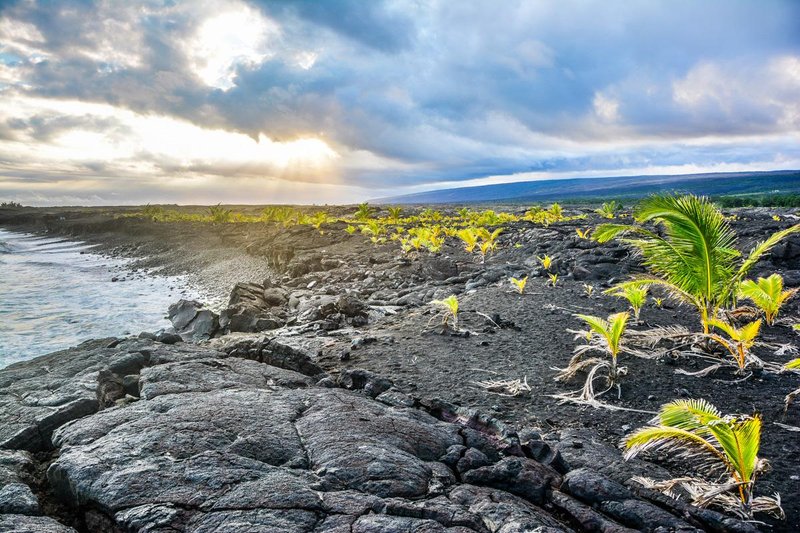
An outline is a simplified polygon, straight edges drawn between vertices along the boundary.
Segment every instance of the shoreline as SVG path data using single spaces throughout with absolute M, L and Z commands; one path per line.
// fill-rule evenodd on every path
M 393 243 L 374 246 L 363 235 L 347 235 L 344 224 L 333 225 L 322 234 L 310 226 L 277 227 L 259 223 L 210 225 L 159 223 L 104 215 L 93 218 L 82 212 L 64 220 L 44 219 L 39 227 L 61 234 L 80 235 L 141 264 L 164 264 L 166 269 L 192 269 L 222 285 L 221 279 L 235 279 L 237 306 L 253 306 L 285 328 L 253 333 L 232 333 L 198 343 L 165 344 L 146 339 L 110 339 L 67 351 L 74 360 L 93 361 L 90 378 L 81 370 L 63 380 L 95 380 L 98 399 L 108 390 L 125 391 L 129 403 L 81 419 L 76 430 L 55 430 L 57 443 L 77 446 L 96 423 L 127 424 L 114 413 L 158 401 L 180 410 L 184 400 L 213 403 L 224 398 L 242 409 L 246 397 L 271 410 L 273 400 L 260 397 L 264 373 L 275 367 L 302 374 L 269 378 L 282 396 L 303 395 L 313 406 L 332 389 L 368 399 L 362 408 L 382 410 L 371 401 L 393 409 L 412 409 L 443 422 L 471 427 L 502 447 L 475 448 L 486 457 L 457 476 L 458 491 L 468 469 L 498 469 L 527 435 L 529 446 L 557 450 L 569 467 L 559 476 L 601 459 L 611 465 L 600 474 L 620 484 L 633 474 L 620 461 L 616 446 L 621 436 L 651 418 L 643 413 L 585 409 L 559 403 L 550 396 L 575 387 L 554 383 L 552 368 L 566 364 L 576 343 L 568 328 L 579 326 L 573 316 L 576 312 L 601 314 L 624 309 L 621 301 L 598 294 L 610 281 L 642 270 L 637 260 L 618 244 L 599 245 L 576 238 L 575 231 L 597 220 L 559 223 L 546 227 L 510 223 L 502 236 L 500 249 L 483 264 L 474 260 L 457 245 L 446 247 L 441 254 L 405 259 Z M 800 426 L 797 409 L 782 417 L 782 395 L 796 387 L 796 377 L 783 374 L 739 382 L 725 372 L 704 379 L 675 375 L 674 368 L 700 369 L 690 361 L 625 359 L 628 372 L 619 407 L 651 412 L 674 397 L 706 397 L 726 412 L 748 412 L 755 403 L 768 419 Z M 764 429 L 763 452 L 775 469 L 761 481 L 760 494 L 781 491 L 790 520 L 771 523 L 776 531 L 786 531 L 800 514 L 800 505 L 789 497 L 799 488 L 791 478 L 799 445 L 785 440 L 793 435 L 768 422 Z M 427 302 L 457 293 L 461 306 L 459 321 L 469 336 L 442 335 L 431 329 L 432 309 Z M 735 223 L 744 248 L 781 226 L 764 211 L 746 209 Z M 800 279 L 794 241 L 773 256 L 756 272 L 780 271 L 794 287 Z M 696 326 L 694 317 L 679 307 L 647 305 L 643 324 Z M 483 380 L 524 378 L 534 390 L 520 396 L 498 394 L 475 384 Z M 575 515 L 563 522 L 566 511 L 556 502 L 563 492 L 554 488 L 540 505 L 555 522 L 540 522 L 547 527 L 575 526 Z M 683 472 L 679 463 L 641 463 L 638 473 L 656 477 Z M 552 254 L 560 279 L 558 288 L 549 287 L 536 257 Z M 59 476 L 81 480 L 81 469 L 65 460 L 45 484 L 52 489 Z M 98 499 L 103 520 L 124 523 L 98 494 L 79 493 L 59 497 Z M 525 296 L 511 292 L 507 279 L 525 272 L 531 277 Z M 269 268 L 269 275 L 243 283 L 238 277 L 251 263 Z M 554 469 L 556 453 L 525 451 L 521 456 Z M 775 343 L 797 342 L 791 331 L 771 327 L 764 339 Z M 126 462 L 124 450 L 112 446 L 114 455 L 101 460 Z M 11 370 L 36 375 L 40 362 Z M 586 297 L 582 284 L 596 285 L 597 295 Z M 800 306 L 791 300 L 785 313 L 797 316 Z M 128 367 L 113 360 L 137 358 L 144 358 Z M 336 427 L 319 430 L 337 441 Z M 601 518 L 626 524 L 622 517 L 605 514 Z M 151 427 L 155 419 L 144 417 L 138 423 Z M 101 378 L 97 371 L 110 368 L 111 377 Z M 146 385 L 161 391 L 149 398 Z M 228 395 L 228 388 L 251 391 Z M 231 271 L 212 276 L 233 263 Z M 159 419 L 156 429 L 172 422 Z M 204 246 L 208 254 L 194 254 Z M 48 362 L 64 358 L 53 354 Z M 349 419 L 340 424 L 359 424 Z

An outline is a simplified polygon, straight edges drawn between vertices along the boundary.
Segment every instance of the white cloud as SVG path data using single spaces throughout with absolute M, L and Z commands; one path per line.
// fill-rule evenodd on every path
M 596 92 L 593 99 L 593 108 L 597 117 L 603 121 L 608 122 L 615 122 L 620 119 L 619 110 L 619 102 L 615 99 L 607 96 L 599 92 Z
M 672 93 L 674 101 L 680 106 L 698 115 L 720 113 L 727 118 L 755 121 L 785 131 L 797 131 L 800 127 L 800 56 L 779 56 L 771 58 L 763 64 L 749 65 L 704 61 L 698 63 L 689 70 L 684 77 L 672 82 Z
M 262 134 L 256 139 L 241 133 L 201 127 L 186 121 L 168 117 L 141 114 L 108 105 L 17 96 L 6 98 L 0 106 L 0 123 L 23 125 L 33 123 L 35 127 L 17 127 L 14 140 L 0 140 L 0 167 L 7 171 L 25 171 L 44 170 L 66 174 L 104 174 L 174 178 L 169 174 L 232 176 L 258 176 L 314 182 L 329 179 L 333 164 L 340 156 L 321 139 L 310 137 L 275 142 Z M 36 127 L 47 129 L 46 136 L 37 131 Z M 92 166 L 102 170 L 93 173 Z M 62 131 L 59 124 L 67 124 Z
M 202 81 L 208 85 L 223 90 L 228 90 L 235 86 L 236 72 L 238 68 L 254 68 L 275 54 L 269 44 L 281 34 L 278 25 L 245 4 L 231 5 L 224 11 L 213 14 L 202 23 L 194 36 L 185 44 L 186 52 L 195 71 Z M 301 64 L 313 65 L 314 59 L 306 57 Z

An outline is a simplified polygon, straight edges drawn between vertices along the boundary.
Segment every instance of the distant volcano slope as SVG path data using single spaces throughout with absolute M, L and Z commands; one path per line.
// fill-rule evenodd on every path
M 720 173 L 681 175 L 633 176 L 623 177 L 555 179 L 436 190 L 374 200 L 375 203 L 394 204 L 433 204 L 495 202 L 499 201 L 518 202 L 531 202 L 577 200 L 591 200 L 609 198 L 637 198 L 660 192 L 676 192 L 700 194 L 713 196 L 785 193 L 800 193 L 800 170 L 783 171 Z

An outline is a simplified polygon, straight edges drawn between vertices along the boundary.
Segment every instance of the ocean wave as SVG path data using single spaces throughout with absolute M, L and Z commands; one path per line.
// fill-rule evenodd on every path
M 3 241 L 0 241 L 0 254 L 9 254 L 13 252 L 13 248 L 12 245 L 7 242 Z

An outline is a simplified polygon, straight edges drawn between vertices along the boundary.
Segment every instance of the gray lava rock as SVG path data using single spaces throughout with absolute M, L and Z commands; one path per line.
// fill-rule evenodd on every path
M 167 394 L 212 391 L 245 386 L 253 388 L 272 389 L 279 387 L 301 388 L 313 385 L 314 379 L 299 373 L 244 359 L 231 358 L 227 359 L 206 359 L 198 361 L 186 361 L 164 364 L 144 369 L 139 380 L 142 398 L 148 400 Z
M 272 330 L 280 328 L 285 325 L 285 321 L 261 308 L 239 304 L 237 304 L 222 311 L 219 318 L 219 324 L 221 328 L 229 332 L 258 332 Z
M 278 307 L 286 305 L 288 302 L 288 292 L 284 289 L 280 287 L 270 287 L 263 290 L 263 299 L 267 307 Z
M 116 374 L 109 370 L 104 369 L 99 372 L 97 378 L 97 387 L 96 394 L 98 402 L 100 408 L 106 408 L 114 405 L 117 400 L 125 397 L 125 390 L 122 378 Z
M 553 469 L 529 459 L 516 457 L 508 457 L 495 464 L 468 471 L 462 476 L 465 482 L 481 486 L 488 486 L 510 492 L 536 504 L 541 504 L 545 501 L 547 492 L 552 488 L 557 488 L 561 482 L 561 476 Z
M 38 501 L 28 486 L 21 483 L 10 483 L 0 488 L 0 514 L 38 515 L 40 513 Z
M 7 533 L 77 533 L 75 530 L 47 517 L 31 516 L 16 514 L 0 514 L 0 531 Z
M 570 471 L 565 477 L 561 489 L 566 493 L 612 517 L 623 525 L 640 530 L 652 531 L 662 528 L 672 531 L 702 531 L 663 509 L 651 503 L 642 501 L 634 496 L 627 488 L 595 471 L 584 468 Z
M 660 479 L 667 479 L 671 477 L 668 471 L 658 466 L 639 459 L 625 460 L 617 449 L 603 443 L 597 435 L 590 430 L 582 429 L 569 429 L 561 432 L 559 441 L 549 443 L 553 448 L 563 459 L 569 469 L 590 468 L 619 483 L 626 483 L 631 477 L 642 476 Z
M 190 344 L 166 345 L 145 339 L 101 339 L 86 342 L 78 346 L 34 359 L 13 364 L 0 370 L 0 418 L 6 422 L 0 426 L 0 448 L 19 449 L 35 452 L 50 449 L 50 436 L 53 430 L 68 422 L 96 412 L 99 408 L 97 393 L 99 372 L 118 363 L 117 368 L 128 368 L 132 360 L 131 356 L 140 356 L 151 365 L 177 360 L 225 356 L 219 352 Z
M 214 336 L 219 328 L 219 316 L 207 309 L 204 309 L 202 303 L 192 300 L 187 300 L 181 299 L 176 303 L 169 306 L 168 313 L 169 318 L 175 329 L 182 339 L 195 341 L 200 340 L 206 340 Z
M 387 391 L 393 386 L 392 381 L 367 370 L 361 369 L 343 369 L 340 373 L 337 379 L 337 385 L 350 390 L 362 390 L 371 397 L 374 398 Z

